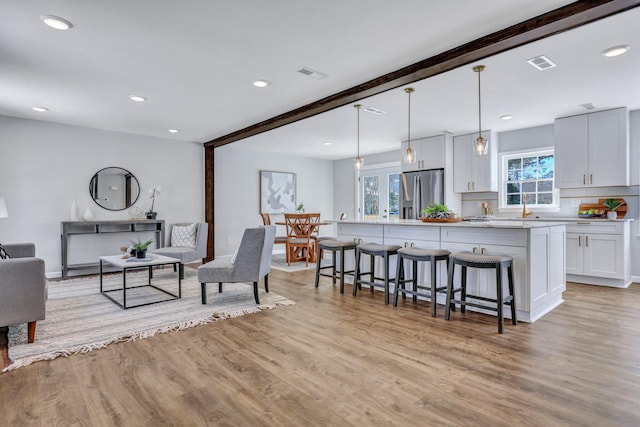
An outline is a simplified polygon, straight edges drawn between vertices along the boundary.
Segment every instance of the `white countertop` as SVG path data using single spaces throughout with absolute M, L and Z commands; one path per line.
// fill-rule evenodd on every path
M 505 221 L 497 220 L 468 221 L 454 222 L 423 222 L 419 220 L 397 220 L 375 221 L 360 221 L 352 220 L 336 221 L 337 223 L 354 224 L 392 225 L 399 225 L 422 226 L 431 227 L 435 226 L 444 227 L 458 227 L 481 228 L 495 228 L 518 229 L 525 229 L 546 227 L 556 225 L 566 225 L 566 223 L 558 221 L 557 222 L 551 221 L 510 220 Z

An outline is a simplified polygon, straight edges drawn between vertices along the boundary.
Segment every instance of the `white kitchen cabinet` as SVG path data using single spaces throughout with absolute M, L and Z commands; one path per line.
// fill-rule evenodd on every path
M 598 112 L 556 119 L 554 125 L 555 157 L 555 182 L 557 188 L 573 188 L 629 185 L 629 157 L 628 112 L 626 107 Z
M 446 135 L 438 135 L 436 136 L 413 140 L 411 142 L 411 147 L 416 158 L 416 162 L 409 164 L 402 161 L 402 171 L 404 172 L 431 169 L 436 169 L 445 168 L 446 164 L 446 160 L 445 156 L 446 150 Z M 403 157 L 408 145 L 406 141 L 401 144 Z
M 460 193 L 477 192 L 498 191 L 498 142 L 496 134 L 490 131 L 484 131 L 481 135 L 489 140 L 489 146 L 487 155 L 477 155 L 474 150 L 477 133 L 458 136 L 453 137 L 453 165 L 454 173 L 453 178 L 454 192 Z
M 629 232 L 628 222 L 602 222 L 600 223 L 583 223 L 567 225 L 566 254 L 566 266 L 567 280 L 590 284 L 598 284 L 619 287 L 627 287 L 630 283 Z

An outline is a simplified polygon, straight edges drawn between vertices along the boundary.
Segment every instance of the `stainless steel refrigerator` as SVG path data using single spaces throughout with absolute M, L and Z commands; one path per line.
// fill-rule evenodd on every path
M 444 169 L 433 169 L 420 171 L 402 173 L 401 178 L 401 219 L 418 219 L 420 215 L 420 211 L 425 208 L 430 204 L 444 204 Z

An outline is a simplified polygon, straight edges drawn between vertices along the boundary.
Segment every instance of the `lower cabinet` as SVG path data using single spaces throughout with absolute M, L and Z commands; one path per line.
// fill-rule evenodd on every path
M 338 239 L 343 240 L 352 240 L 436 249 L 445 249 L 452 252 L 467 251 L 485 253 L 510 255 L 514 261 L 514 284 L 517 307 L 518 319 L 527 322 L 533 322 L 562 303 L 562 293 L 566 289 L 565 276 L 565 225 L 536 226 L 532 228 L 502 227 L 495 228 L 466 226 L 451 226 L 388 224 L 342 223 L 338 225 Z M 496 297 L 496 277 L 495 270 L 481 270 L 469 269 L 468 284 L 468 293 L 494 298 Z M 429 285 L 430 278 L 425 264 L 418 271 L 419 283 Z M 441 263 L 438 272 L 439 285 L 444 286 L 448 278 L 445 263 Z M 397 257 L 393 256 L 390 263 L 390 275 L 395 277 Z M 382 276 L 384 272 L 382 263 L 376 260 L 376 276 Z M 345 259 L 346 269 L 351 269 L 354 265 L 353 255 L 349 254 L 349 258 Z M 503 276 L 503 292 L 508 292 L 508 284 L 505 270 Z M 445 294 L 437 296 L 438 303 L 444 304 Z M 455 282 L 459 286 L 461 274 L 457 270 Z M 368 270 L 369 259 L 361 264 Z M 408 272 L 408 261 L 404 270 Z
M 567 225 L 566 254 L 566 264 L 567 280 L 581 283 L 596 284 L 618 287 L 627 287 L 630 283 L 629 236 L 629 222 L 580 223 Z

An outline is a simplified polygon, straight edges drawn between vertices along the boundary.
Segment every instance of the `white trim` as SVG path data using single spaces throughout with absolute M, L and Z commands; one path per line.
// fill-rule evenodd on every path
M 398 161 L 397 162 L 393 162 L 381 163 L 377 164 L 365 165 L 361 170 L 380 169 L 397 167 L 401 167 L 401 163 L 402 162 Z M 399 172 L 402 173 L 402 171 Z

